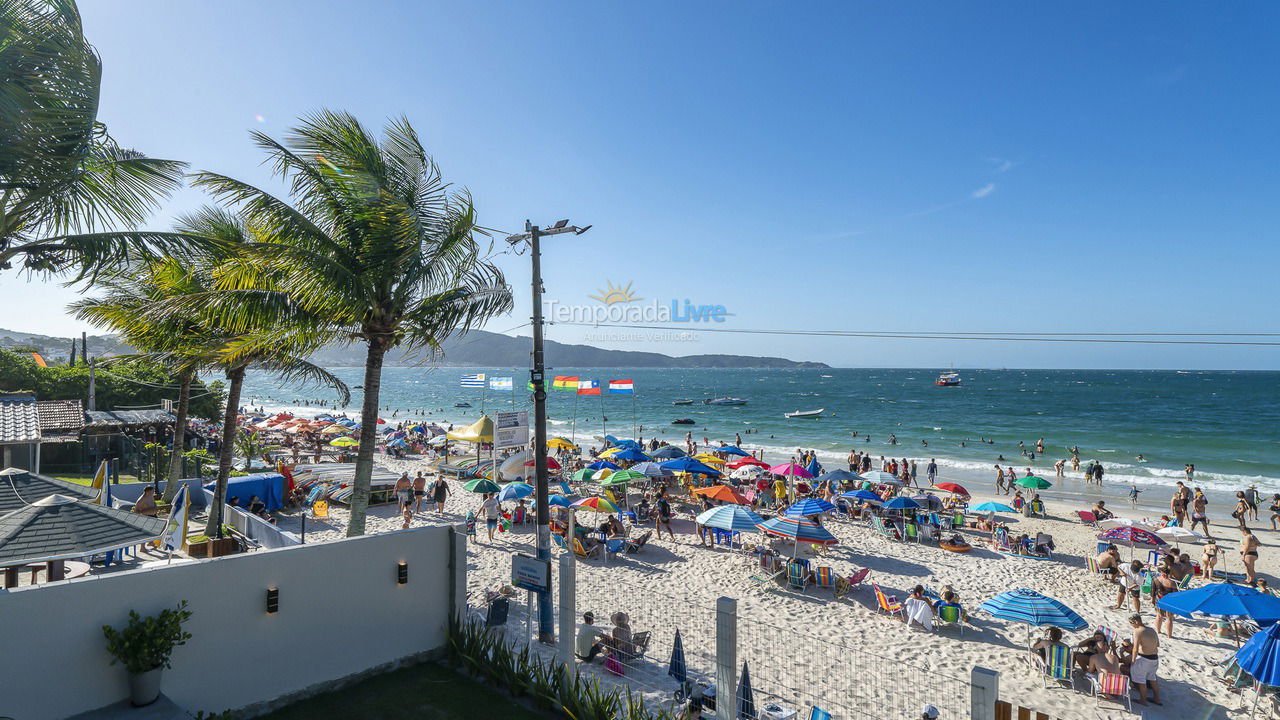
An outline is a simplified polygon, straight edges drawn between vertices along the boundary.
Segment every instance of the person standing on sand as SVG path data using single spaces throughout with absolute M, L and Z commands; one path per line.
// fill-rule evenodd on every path
M 917 463 L 914 459 L 910 463 L 910 479 L 912 485 L 918 487 Z
M 481 507 L 481 514 L 485 519 L 488 536 L 490 542 L 494 542 L 494 534 L 498 526 L 500 518 L 500 505 L 496 493 L 491 493 L 484 496 Z
M 928 479 L 931 485 L 935 484 L 938 468 L 936 463 L 936 459 L 932 458 L 926 469 Z
M 1246 573 L 1245 582 L 1250 585 L 1255 585 L 1257 578 L 1255 566 L 1259 555 L 1258 550 L 1260 542 L 1247 527 L 1241 527 L 1242 539 L 1240 551 Z
M 1012 494 L 1015 486 L 1014 482 L 1017 477 L 1016 473 L 1012 466 L 1007 466 L 1006 475 L 1006 494 Z
M 1003 468 L 997 463 L 994 468 L 997 470 L 996 487 L 996 494 L 998 495 L 1004 492 L 1004 486 L 1005 474 Z
M 658 493 L 656 504 L 656 519 L 655 523 L 659 539 L 660 539 L 662 530 L 665 528 L 672 542 L 675 542 L 674 534 L 671 528 L 671 522 L 672 512 L 669 500 L 666 496 L 666 492 L 665 488 L 661 488 Z
M 1167 637 L 1173 638 L 1173 614 L 1160 608 L 1158 600 L 1167 595 L 1178 591 L 1178 582 L 1172 578 L 1170 564 L 1162 564 L 1157 577 L 1152 582 L 1152 602 L 1156 609 L 1156 621 L 1155 630 L 1157 634 L 1167 622 Z
M 1231 516 L 1236 519 L 1241 530 L 1245 529 L 1246 518 L 1248 513 L 1248 503 L 1243 491 L 1237 491 L 1236 495 L 1237 501 L 1236 507 Z
M 1111 608 L 1118 610 L 1123 608 L 1126 593 L 1130 598 L 1134 613 L 1140 612 L 1141 602 L 1141 586 L 1143 582 L 1143 562 L 1134 559 L 1130 564 L 1121 566 L 1119 580 L 1120 587 L 1117 595 L 1116 604 Z
M 1130 671 L 1130 678 L 1137 691 L 1137 702 L 1145 706 L 1148 687 L 1150 690 L 1151 703 L 1161 705 L 1157 683 L 1159 638 L 1157 630 L 1145 626 L 1139 613 L 1129 617 L 1130 624 L 1134 631 L 1132 644 L 1133 648 L 1133 659 Z
M 1207 499 L 1202 490 L 1196 488 L 1195 492 L 1190 504 L 1191 508 L 1191 524 L 1190 528 L 1193 532 L 1198 523 L 1203 526 L 1205 537 L 1212 537 L 1209 528 L 1207 517 Z
M 1203 575 L 1207 581 L 1212 582 L 1214 576 L 1213 573 L 1216 563 L 1218 555 L 1218 547 L 1214 538 L 1210 537 L 1203 549 L 1201 563 L 1201 568 Z
M 399 512 L 403 513 L 412 502 L 411 483 L 407 470 L 397 480 L 394 486 L 394 493 L 399 504 Z
M 438 476 L 436 480 L 432 483 L 432 496 L 438 513 L 443 514 L 445 506 L 446 499 L 451 492 L 443 476 Z
M 1277 520 L 1280 520 L 1280 494 L 1273 494 L 1273 498 L 1269 507 L 1270 515 L 1270 521 L 1274 530 L 1277 530 Z
M 1258 509 L 1260 496 L 1258 491 L 1256 485 L 1250 485 L 1244 492 L 1244 496 L 1249 507 L 1249 519 L 1256 521 L 1259 520 Z
M 1176 484 L 1180 487 L 1174 493 L 1170 502 L 1170 509 L 1176 525 L 1186 527 L 1186 521 L 1187 505 L 1185 495 L 1180 491 L 1183 490 L 1181 480 Z
M 412 482 L 414 502 L 413 512 L 416 513 L 420 511 L 422 503 L 425 497 L 426 479 L 419 470 Z

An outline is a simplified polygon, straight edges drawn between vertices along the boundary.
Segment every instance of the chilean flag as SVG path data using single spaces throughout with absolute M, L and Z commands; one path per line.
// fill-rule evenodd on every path
M 610 380 L 608 384 L 608 389 L 610 394 L 633 394 L 633 383 L 632 379 L 621 379 L 617 380 Z
M 580 380 L 578 383 L 577 395 L 600 395 L 601 393 L 600 384 L 598 380 Z

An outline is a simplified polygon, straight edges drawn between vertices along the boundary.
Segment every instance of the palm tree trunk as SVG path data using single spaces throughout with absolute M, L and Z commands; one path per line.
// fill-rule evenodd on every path
M 210 537 L 216 537 L 221 529 L 223 510 L 234 450 L 234 442 L 237 429 L 237 418 L 241 393 L 246 367 L 242 365 L 227 372 L 229 383 L 225 412 L 214 497 L 209 512 L 204 534 Z
M 180 375 L 180 388 L 176 416 L 176 420 L 165 490 L 163 494 L 163 501 L 171 504 L 178 489 L 177 481 L 181 479 L 182 455 L 185 444 L 185 429 L 189 408 L 190 393 L 194 375 L 194 370 L 185 370 Z
M 381 376 L 386 346 L 385 341 L 376 335 L 368 343 L 359 445 L 353 482 L 353 492 L 350 502 L 350 515 L 347 533 L 348 537 L 363 535 L 365 530 L 367 510 L 369 502 L 374 450 L 376 438 Z

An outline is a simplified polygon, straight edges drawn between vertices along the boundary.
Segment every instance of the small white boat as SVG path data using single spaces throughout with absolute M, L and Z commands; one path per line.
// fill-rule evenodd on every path
M 797 411 L 789 413 L 784 413 L 784 417 L 789 419 L 796 418 L 814 418 L 821 417 L 825 409 L 826 408 L 819 408 L 821 409 L 806 411 Z
M 945 386 L 943 387 L 958 386 L 961 384 L 961 380 L 960 375 L 956 372 L 952 371 L 940 374 L 938 378 L 935 382 L 935 386 Z
M 692 405 L 693 400 L 677 400 L 672 402 L 672 405 L 679 406 Z
M 738 406 L 747 404 L 748 401 L 744 399 L 731 397 L 722 397 L 716 398 L 704 399 L 703 403 L 706 405 L 725 406 Z

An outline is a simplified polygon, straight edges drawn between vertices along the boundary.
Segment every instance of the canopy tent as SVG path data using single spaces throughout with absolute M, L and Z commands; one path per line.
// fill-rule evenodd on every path
M 0 567 L 74 559 L 137 545 L 159 537 L 165 529 L 165 521 L 86 501 L 82 498 L 59 494 L 52 494 L 0 517 Z
M 229 499 L 233 497 L 238 498 L 241 506 L 247 506 L 252 497 L 256 495 L 264 503 L 265 509 L 269 512 L 282 508 L 285 497 L 285 477 L 278 473 L 258 473 L 228 479 L 225 498 Z M 205 489 L 213 491 L 216 486 L 215 481 L 204 485 Z
M 446 433 L 446 437 L 450 440 L 475 443 L 492 442 L 494 438 L 494 425 L 492 419 L 485 415 L 471 425 L 453 430 Z

